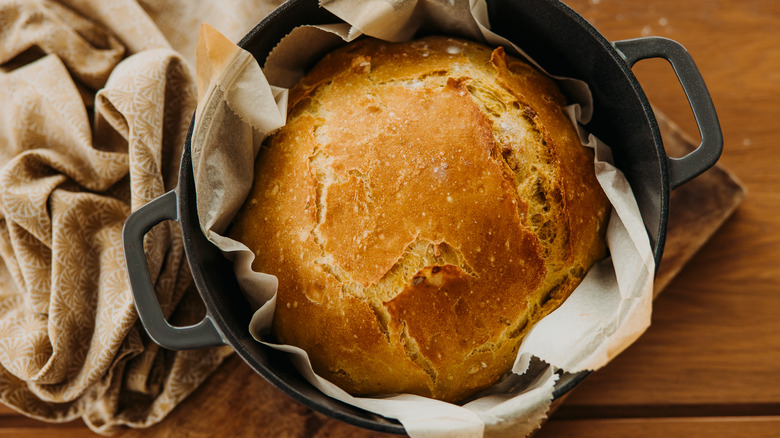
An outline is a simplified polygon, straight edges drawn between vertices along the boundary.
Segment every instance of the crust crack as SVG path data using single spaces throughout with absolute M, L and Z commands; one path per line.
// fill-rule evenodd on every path
M 499 148 L 498 153 L 491 154 L 507 171 L 507 178 L 513 177 L 518 197 L 528 201 L 518 212 L 521 218 L 538 237 L 547 255 L 552 251 L 560 251 L 568 239 L 568 227 L 556 213 L 565 209 L 561 188 L 553 182 L 559 180 L 554 158 L 537 119 L 537 114 L 522 98 L 504 85 L 493 90 L 477 84 L 468 83 L 467 87 L 474 101 L 491 121 L 494 136 Z
M 428 375 L 431 381 L 433 387 L 435 388 L 438 375 L 432 363 L 422 354 L 416 341 L 413 337 L 409 335 L 406 322 L 402 320 L 401 322 L 402 328 L 400 335 L 400 340 L 409 359 Z

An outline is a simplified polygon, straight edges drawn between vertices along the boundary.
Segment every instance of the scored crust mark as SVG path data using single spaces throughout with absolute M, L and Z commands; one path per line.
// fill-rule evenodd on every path
M 554 248 L 562 246 L 568 239 L 568 228 L 564 219 L 555 213 L 565 208 L 560 186 L 551 181 L 557 181 L 559 177 L 553 154 L 541 129 L 536 111 L 508 87 L 488 87 L 475 80 L 468 80 L 467 88 L 474 101 L 483 111 L 491 122 L 495 139 L 500 153 L 493 155 L 495 159 L 500 159 L 513 176 L 519 199 L 527 201 L 522 205 L 518 205 L 520 216 L 539 238 L 548 256 Z
M 384 335 L 388 342 L 388 343 L 392 342 L 389 326 L 391 318 L 390 314 L 385 307 L 378 303 L 372 302 L 368 302 L 369 307 L 374 314 L 376 318 L 379 330 Z
M 402 290 L 405 285 L 414 280 L 414 276 L 427 267 L 433 267 L 445 265 L 451 265 L 473 277 L 478 277 L 474 270 L 466 261 L 462 253 L 457 249 L 445 242 L 433 242 L 418 237 L 406 247 L 402 255 L 378 282 L 366 288 L 365 295 L 377 301 L 385 302 L 389 301 Z
M 372 76 L 368 76 L 372 81 L 374 85 L 392 85 L 403 86 L 412 89 L 419 88 L 427 84 L 425 82 L 432 82 L 441 83 L 441 87 L 445 84 L 447 79 L 451 77 L 451 71 L 444 69 L 440 69 L 420 74 L 414 78 L 408 79 L 389 78 L 382 80 L 373 80 Z
M 400 323 L 402 327 L 400 335 L 400 340 L 409 359 L 428 375 L 431 381 L 431 386 L 435 386 L 438 376 L 435 368 L 430 360 L 423 355 L 417 342 L 413 337 L 409 335 L 407 323 L 401 319 Z
M 331 166 L 332 158 L 318 147 L 309 158 L 309 162 L 310 168 L 314 170 L 316 181 L 315 199 L 316 223 L 315 227 L 311 231 L 313 235 L 318 235 L 317 228 L 323 223 L 327 206 L 325 201 L 327 196 L 328 187 L 336 181 L 336 175 Z
M 455 267 L 473 278 L 479 277 L 473 268 L 467 263 L 463 254 L 457 249 L 445 242 L 434 242 L 418 237 L 406 247 L 402 255 L 384 275 L 376 282 L 366 287 L 362 285 L 336 263 L 331 255 L 321 246 L 321 253 L 315 262 L 323 268 L 324 272 L 343 284 L 342 290 L 356 297 L 368 300 L 377 315 L 382 314 L 382 319 L 386 319 L 382 304 L 390 300 L 403 290 L 404 285 L 415 281 L 415 277 L 426 268 L 435 269 L 447 265 Z M 312 232 L 313 238 L 320 244 L 317 232 Z
M 316 148 L 309 158 L 309 165 L 315 177 L 316 183 L 314 202 L 315 212 L 315 224 L 309 232 L 309 235 L 320 248 L 320 256 L 316 259 L 314 263 L 322 268 L 327 273 L 339 281 L 343 281 L 347 279 L 348 275 L 336 265 L 325 251 L 321 235 L 319 231 L 321 225 L 324 221 L 327 207 L 326 199 L 329 186 L 333 184 L 336 180 L 336 175 L 331 166 L 332 158 L 320 148 Z

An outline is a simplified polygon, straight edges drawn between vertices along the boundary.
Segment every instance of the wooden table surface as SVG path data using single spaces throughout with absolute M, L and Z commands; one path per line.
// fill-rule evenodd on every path
M 564 0 L 612 41 L 649 35 L 667 36 L 683 44 L 696 60 L 714 100 L 725 136 L 725 148 L 719 164 L 741 180 L 748 193 L 739 207 L 685 265 L 656 300 L 652 325 L 642 338 L 602 370 L 591 375 L 571 393 L 536 436 L 546 438 L 563 436 L 594 437 L 780 437 L 780 256 L 780 116 L 780 0 Z M 634 69 L 653 105 L 695 139 L 698 132 L 683 93 L 667 63 L 652 59 L 638 63 Z M 199 421 L 198 411 L 209 404 L 209 393 L 201 389 L 160 424 L 146 431 L 126 431 L 121 436 L 220 436 L 226 425 Z M 53 425 L 31 420 L 0 406 L 0 437 L 61 437 L 96 436 L 80 422 Z M 309 427 L 320 436 L 368 435 L 354 428 L 335 425 L 315 416 L 323 427 Z M 246 366 L 234 357 L 223 366 L 228 370 L 214 377 L 229 386 L 230 374 L 246 372 Z M 247 409 L 240 400 L 225 406 L 209 406 L 211 410 Z M 233 427 L 231 435 L 256 435 L 252 430 Z M 306 410 L 287 400 L 296 416 Z M 198 430 L 182 428 L 183 424 L 197 424 Z M 270 391 L 271 397 L 287 397 Z

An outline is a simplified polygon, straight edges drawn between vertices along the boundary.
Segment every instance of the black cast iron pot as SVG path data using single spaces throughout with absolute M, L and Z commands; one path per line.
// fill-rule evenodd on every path
M 716 112 L 703 80 L 688 52 L 676 42 L 656 37 L 610 42 L 573 10 L 556 0 L 487 1 L 492 30 L 517 44 L 551 74 L 582 79 L 588 83 L 594 97 L 594 117 L 586 128 L 612 147 L 616 165 L 626 176 L 636 197 L 649 238 L 657 267 L 662 255 L 668 218 L 670 190 L 713 166 L 722 151 L 722 136 Z M 188 135 L 181 162 L 178 187 L 133 213 L 125 223 L 124 242 L 129 275 L 139 316 L 150 337 L 161 346 L 174 350 L 200 348 L 226 344 L 263 377 L 306 406 L 348 423 L 383 432 L 404 433 L 404 428 L 397 421 L 384 418 L 327 397 L 302 378 L 284 354 L 264 346 L 253 339 L 248 330 L 252 313 L 236 282 L 231 263 L 203 236 L 198 221 Z M 155 296 L 142 246 L 143 235 L 162 220 L 178 220 L 183 233 L 186 254 L 196 286 L 206 306 L 207 314 L 199 324 L 186 327 L 173 327 L 166 321 Z M 655 57 L 667 59 L 673 67 L 690 102 L 702 139 L 700 147 L 680 159 L 667 157 L 653 111 L 631 69 L 636 60 Z M 338 23 L 342 21 L 320 7 L 316 0 L 290 0 L 273 12 L 250 32 L 239 44 L 263 64 L 270 50 L 295 27 L 304 24 Z M 564 375 L 555 386 L 554 398 L 559 398 L 587 375 L 581 374 Z

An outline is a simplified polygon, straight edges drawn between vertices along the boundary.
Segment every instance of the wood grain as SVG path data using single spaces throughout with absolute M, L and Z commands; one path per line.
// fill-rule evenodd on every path
M 654 283 L 654 296 L 658 296 L 683 268 L 691 257 L 698 252 L 744 200 L 745 188 L 733 174 L 721 166 L 716 165 L 693 180 L 673 190 L 671 194 L 669 219 L 665 247 Z M 698 143 L 683 132 L 680 127 L 659 110 L 655 111 L 667 155 L 677 157 L 686 155 L 694 149 Z
M 569 399 L 570 407 L 617 404 L 639 406 L 776 403 L 780 400 L 780 379 L 769 371 L 780 364 L 780 326 L 774 313 L 780 308 L 778 257 L 780 253 L 780 219 L 778 212 L 780 186 L 774 170 L 780 159 L 772 113 L 777 114 L 767 97 L 780 92 L 777 70 L 780 63 L 777 51 L 780 35 L 775 21 L 780 5 L 776 2 L 751 1 L 739 2 L 672 1 L 622 2 L 619 7 L 609 2 L 568 1 L 571 6 L 579 10 L 612 40 L 635 36 L 646 25 L 688 46 L 705 78 L 718 108 L 726 142 L 720 163 L 740 177 L 749 194 L 733 217 L 712 237 L 658 299 L 654 309 L 653 325 L 642 339 L 601 372 L 593 374 Z M 689 122 L 690 111 L 677 88 L 661 81 L 673 81 L 659 69 L 669 67 L 652 65 L 636 72 L 654 104 L 672 120 L 683 121 L 683 131 L 696 133 Z M 663 18 L 668 28 L 656 24 Z M 680 220 L 680 208 L 672 210 Z
M 569 420 L 549 422 L 534 438 L 572 437 L 585 438 L 621 437 L 642 438 L 675 437 L 698 438 L 733 438 L 740 437 L 763 438 L 777 438 L 777 432 L 780 428 L 780 417 L 773 417 L 675 418 L 626 419 Z
M 780 186 L 775 169 L 780 162 L 775 101 L 780 92 L 780 32 L 776 20 L 780 13 L 780 3 L 768 1 L 628 1 L 624 2 L 572 0 L 566 2 L 590 20 L 611 40 L 636 37 L 648 32 L 672 38 L 686 46 L 697 62 L 716 104 L 725 138 L 725 148 L 719 164 L 739 177 L 748 194 L 734 215 L 701 247 L 655 302 L 653 324 L 646 335 L 604 369 L 590 376 L 552 417 L 540 436 L 564 436 L 575 427 L 583 437 L 596 430 L 602 436 L 777 436 L 780 407 L 780 379 L 775 371 L 780 363 L 780 324 L 776 315 L 780 307 L 780 268 Z M 681 126 L 682 135 L 699 139 L 689 108 L 667 64 L 641 61 L 634 69 L 653 105 Z M 673 204 L 671 226 L 697 231 L 683 208 Z M 657 420 L 653 417 L 673 414 L 704 418 L 700 420 Z M 704 192 L 697 196 L 718 198 L 720 193 Z M 610 421 L 619 416 L 634 417 L 634 421 Z M 684 196 L 694 202 L 697 194 L 685 192 Z M 672 237 L 667 247 L 680 245 Z
M 725 138 L 725 149 L 718 168 L 673 193 L 668 240 L 656 287 L 664 292 L 655 301 L 653 323 L 642 338 L 606 367 L 591 375 L 569 395 L 536 437 L 762 437 L 779 436 L 780 419 L 780 324 L 776 315 L 780 309 L 780 178 L 776 169 L 780 162 L 777 101 L 780 93 L 780 2 L 771 0 L 563 0 L 613 41 L 652 34 L 669 37 L 683 44 L 694 57 L 715 101 Z M 263 381 L 235 356 L 161 424 L 145 430 L 122 432 L 121 436 L 350 436 L 379 436 L 308 411 Z M 696 126 L 682 91 L 666 61 L 652 60 L 639 62 L 634 69 L 652 104 L 680 128 L 665 125 L 664 138 L 672 155 L 682 155 L 698 138 Z M 78 422 L 55 426 L 22 417 L 7 409 L 0 409 L 0 436 L 50 437 L 96 436 Z

